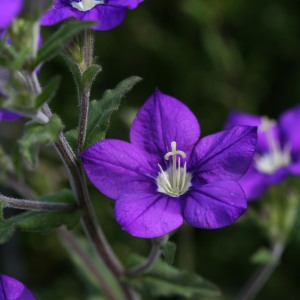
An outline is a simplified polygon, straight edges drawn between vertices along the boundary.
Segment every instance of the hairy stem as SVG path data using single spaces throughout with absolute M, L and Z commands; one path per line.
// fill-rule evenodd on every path
M 129 299 L 135 299 L 134 291 L 119 281 L 124 272 L 123 267 L 113 252 L 96 218 L 89 196 L 83 170 L 81 165 L 78 159 L 67 142 L 63 134 L 60 135 L 55 145 L 56 149 L 68 171 L 71 187 L 78 205 L 82 211 L 82 216 L 81 221 L 86 234 L 99 256 L 119 282 L 122 289 L 128 300 Z M 39 94 L 41 91 L 36 75 L 32 73 L 32 85 L 35 89 L 35 93 Z M 52 115 L 48 105 L 44 105 L 42 109 L 43 111 L 50 119 Z
M 19 209 L 29 210 L 48 211 L 69 211 L 74 210 L 79 207 L 77 207 L 77 205 L 65 203 L 60 203 L 44 202 L 33 200 L 21 199 L 11 198 L 0 194 L 0 201 L 4 202 L 6 208 L 7 207 Z
M 89 107 L 90 92 L 90 88 L 86 89 L 83 85 L 81 89 L 82 91 L 80 97 L 80 104 L 79 102 L 80 108 L 79 122 L 78 131 L 78 137 L 77 152 L 79 155 L 82 151 L 84 146 L 86 134 L 87 119 L 88 115 Z M 83 55 L 84 61 L 84 70 L 81 70 L 81 74 L 91 66 L 93 61 L 94 39 L 94 35 L 92 29 L 86 29 L 84 33 L 84 51 Z

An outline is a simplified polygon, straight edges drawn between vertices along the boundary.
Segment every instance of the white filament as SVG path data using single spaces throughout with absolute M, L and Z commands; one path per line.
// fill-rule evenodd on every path
M 71 3 L 72 7 L 77 9 L 77 10 L 85 12 L 90 10 L 96 6 L 104 3 L 104 0 L 83 0 L 80 2 L 76 2 L 74 1 Z

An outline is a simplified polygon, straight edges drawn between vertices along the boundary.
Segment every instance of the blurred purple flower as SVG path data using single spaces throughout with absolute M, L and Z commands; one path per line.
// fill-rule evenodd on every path
M 236 126 L 218 133 L 200 139 L 200 130 L 198 122 L 193 113 L 181 102 L 156 90 L 139 111 L 131 127 L 130 136 L 131 144 L 124 141 L 109 139 L 101 141 L 93 145 L 81 154 L 85 170 L 92 183 L 105 195 L 115 200 L 115 211 L 116 219 L 126 231 L 137 237 L 150 238 L 164 235 L 179 227 L 185 220 L 193 226 L 200 228 L 213 229 L 227 226 L 239 218 L 247 208 L 247 204 L 244 193 L 237 181 L 247 170 L 251 162 L 256 143 L 256 127 L 242 126 Z
M 22 117 L 22 115 L 20 115 L 20 114 L 9 111 L 8 110 L 0 109 L 0 121 L 5 120 L 12 121 L 18 119 Z
M 80 20 L 86 20 L 98 22 L 98 25 L 94 26 L 93 29 L 98 30 L 109 30 L 120 25 L 124 21 L 126 14 L 127 9 L 134 9 L 144 0 L 55 0 L 53 6 L 43 16 L 41 20 L 41 25 L 52 25 L 57 23 L 63 20 L 68 18 L 73 17 Z
M 16 17 L 17 17 L 21 10 L 23 5 L 23 0 L 1 0 L 0 3 L 0 29 L 4 29 L 10 26 L 10 25 Z
M 279 117 L 278 122 L 271 120 L 266 117 L 261 117 L 244 113 L 235 112 L 231 113 L 225 127 L 227 128 L 233 125 L 243 125 L 258 126 L 258 143 L 252 164 L 246 174 L 239 181 L 244 190 L 248 200 L 255 200 L 261 197 L 265 192 L 269 186 L 277 184 L 287 177 L 289 174 L 300 175 L 300 140 L 299 136 L 300 130 L 300 105 L 297 106 L 282 113 Z
M 36 298 L 30 290 L 23 284 L 17 280 L 11 277 L 4 275 L 0 275 L 0 299 L 7 300 L 36 300 Z

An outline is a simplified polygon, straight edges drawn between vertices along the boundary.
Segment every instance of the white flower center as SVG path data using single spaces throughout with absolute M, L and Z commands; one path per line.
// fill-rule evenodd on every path
M 160 171 L 156 180 L 158 188 L 158 192 L 164 193 L 173 197 L 177 197 L 183 194 L 188 190 L 191 185 L 191 174 L 186 172 L 186 161 L 183 167 L 180 166 L 180 156 L 177 161 L 177 155 L 181 156 L 182 158 L 186 158 L 186 154 L 180 150 L 176 150 L 176 143 L 174 140 L 171 144 L 172 151 L 166 153 L 163 159 L 167 160 L 172 156 L 172 164 L 165 172 L 162 168 L 160 164 L 158 164 Z
M 83 0 L 80 2 L 74 2 L 76 1 L 71 2 L 72 7 L 77 9 L 77 10 L 85 12 L 90 10 L 96 6 L 100 4 L 104 4 L 105 0 Z
M 259 130 L 264 131 L 266 134 L 269 150 L 268 152 L 261 155 L 256 154 L 254 158 L 256 169 L 262 173 L 271 174 L 281 168 L 290 164 L 291 160 L 290 146 L 286 144 L 282 149 L 280 143 L 274 135 L 272 131 L 272 127 L 277 122 L 266 118 L 268 117 L 262 117 L 262 123 L 259 127 Z

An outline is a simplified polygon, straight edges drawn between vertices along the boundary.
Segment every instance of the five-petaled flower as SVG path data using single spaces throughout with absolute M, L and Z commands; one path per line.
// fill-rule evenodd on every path
M 226 226 L 237 220 L 247 210 L 247 202 L 243 191 L 237 181 L 246 171 L 250 165 L 255 148 L 257 137 L 257 127 L 243 126 L 236 126 L 218 133 L 200 139 L 200 130 L 198 122 L 193 113 L 181 102 L 156 90 L 139 111 L 131 127 L 130 136 L 131 143 L 112 139 L 103 140 L 91 146 L 81 154 L 85 170 L 92 183 L 105 195 L 115 200 L 115 211 L 116 219 L 126 231 L 137 237 L 150 238 L 164 235 L 179 227 L 185 220 L 194 227 L 212 229 Z
M 68 18 L 73 17 L 80 20 L 88 20 L 98 22 L 98 25 L 94 26 L 93 29 L 98 30 L 109 30 L 114 28 L 121 24 L 124 20 L 126 15 L 127 9 L 135 9 L 142 0 L 55 0 L 53 5 L 43 16 L 41 20 L 41 25 L 50 25 L 55 24 L 63 20 Z
M 24 284 L 17 280 L 13 278 L 6 275 L 0 275 L 0 299 L 11 300 L 36 300 L 36 298 L 33 294 Z
M 23 0 L 1 0 L 0 3 L 0 30 L 9 27 L 10 25 L 16 17 L 17 17 L 21 10 L 23 5 Z
M 245 192 L 247 199 L 251 201 L 260 198 L 271 185 L 277 184 L 287 177 L 289 174 L 300 175 L 300 140 L 299 136 L 300 130 L 300 105 L 299 105 L 282 113 L 279 117 L 278 122 L 267 118 L 249 114 L 236 112 L 231 113 L 228 119 L 225 127 L 227 128 L 233 125 L 243 125 L 258 126 L 258 143 L 252 164 L 246 174 L 239 181 Z

